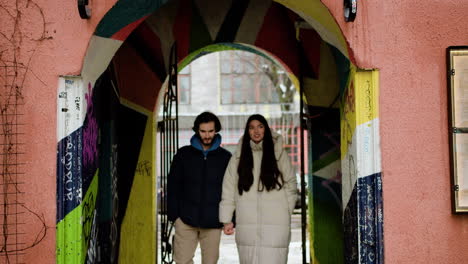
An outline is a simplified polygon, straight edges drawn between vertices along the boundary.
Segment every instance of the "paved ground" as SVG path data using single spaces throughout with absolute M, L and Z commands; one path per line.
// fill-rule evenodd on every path
M 301 218 L 300 214 L 294 214 L 292 217 L 292 232 L 291 241 L 289 249 L 288 262 L 290 264 L 302 264 L 302 255 L 301 232 Z M 234 236 L 227 236 L 223 234 L 220 247 L 220 258 L 217 264 L 238 264 L 238 258 L 237 249 L 235 244 L 235 240 Z M 194 263 L 197 264 L 201 264 L 200 250 L 198 247 L 195 254 Z M 309 246 L 307 242 L 306 248 L 309 249 Z M 307 254 L 308 257 L 308 251 Z

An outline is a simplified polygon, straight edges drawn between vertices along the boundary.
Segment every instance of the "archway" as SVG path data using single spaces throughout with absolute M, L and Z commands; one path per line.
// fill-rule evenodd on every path
M 161 105 L 158 116 L 158 140 L 158 160 L 162 171 L 158 176 L 158 189 L 158 203 L 165 200 L 164 194 L 166 190 L 165 179 L 171 165 L 166 160 L 171 160 L 175 152 L 176 141 L 178 137 L 179 147 L 190 145 L 190 140 L 193 135 L 192 127 L 195 116 L 204 111 L 212 111 L 219 117 L 223 128 L 220 132 L 222 139 L 221 146 L 234 153 L 239 139 L 243 132 L 246 121 L 249 115 L 256 113 L 262 113 L 267 119 L 271 128 L 283 136 L 283 145 L 291 159 L 299 185 L 301 169 L 301 156 L 299 100 L 299 92 L 289 77 L 292 73 L 281 66 L 280 62 L 265 51 L 252 46 L 243 44 L 219 43 L 204 47 L 192 53 L 179 64 L 187 66 L 179 70 L 179 86 L 178 93 L 179 103 L 176 111 L 175 106 L 177 100 L 172 100 L 172 110 L 168 109 L 166 96 L 160 95 L 158 100 Z M 302 262 L 302 246 L 306 252 L 306 237 L 304 232 L 304 245 L 302 245 L 301 217 L 302 210 L 299 198 L 293 216 L 293 225 L 291 247 L 289 257 L 290 261 L 297 263 Z M 162 242 L 158 247 L 161 253 L 158 262 L 162 259 L 164 264 L 171 261 L 170 246 L 173 230 L 165 215 L 165 207 L 158 204 L 158 209 L 161 209 L 158 228 L 159 236 Z M 220 263 L 236 263 L 237 253 L 232 237 L 223 236 L 220 253 Z M 167 112 L 178 113 L 178 125 L 173 123 L 173 117 L 167 117 Z M 197 253 L 194 261 L 199 262 L 199 257 Z M 178 135 L 174 135 L 177 129 Z M 167 86 L 168 80 L 163 87 Z
M 132 166 L 116 171 L 132 176 L 127 190 L 128 200 L 122 201 L 111 192 L 109 201 L 124 202 L 126 210 L 120 213 L 121 226 L 113 225 L 116 229 L 111 231 L 119 240 L 112 241 L 111 245 L 120 249 L 119 258 L 121 262 L 154 259 L 156 254 L 155 225 L 155 175 L 153 166 L 148 166 L 154 158 L 153 114 L 157 91 L 145 88 L 145 80 L 153 82 L 154 87 L 160 87 L 166 73 L 168 52 L 171 44 L 177 39 L 179 43 L 179 54 L 181 58 L 189 55 L 192 51 L 209 44 L 223 42 L 243 42 L 262 48 L 279 57 L 301 80 L 304 87 L 314 87 L 305 90 L 305 101 L 309 107 L 311 121 L 317 116 L 328 118 L 318 120 L 318 135 L 336 136 L 336 132 L 330 132 L 323 120 L 336 119 L 331 129 L 335 131 L 340 118 L 345 125 L 337 132 L 351 132 L 342 141 L 353 147 L 357 107 L 353 107 L 358 94 L 353 91 L 359 82 L 353 78 L 354 70 L 345 40 L 334 20 L 324 5 L 319 1 L 266 1 L 246 2 L 217 1 L 216 5 L 207 2 L 169 1 L 164 4 L 157 2 L 118 1 L 101 22 L 91 40 L 80 77 L 75 80 L 63 79 L 63 90 L 81 89 L 83 99 L 87 94 L 86 115 L 78 116 L 76 122 L 61 133 L 59 144 L 59 160 L 74 153 L 92 162 L 84 164 L 86 168 L 75 167 L 80 173 L 70 175 L 68 167 L 59 168 L 59 174 L 68 175 L 63 182 L 58 182 L 58 186 L 57 263 L 65 260 L 93 258 L 96 245 L 93 234 L 98 234 L 95 228 L 96 210 L 97 180 L 104 167 L 98 166 L 98 129 L 92 99 L 98 79 L 108 67 L 115 54 L 133 46 L 134 54 L 147 68 L 149 79 L 139 79 L 142 89 L 132 89 L 133 85 L 121 85 L 118 95 L 119 106 L 128 122 L 121 137 L 135 138 L 133 122 L 139 122 L 139 147 L 134 150 Z M 363 240 L 358 240 L 358 214 L 355 181 L 350 173 L 357 170 L 353 168 L 341 173 L 351 179 L 345 190 L 347 197 L 343 197 L 345 214 L 346 240 L 349 247 L 357 252 Z M 321 174 L 331 178 L 336 174 L 336 161 L 349 161 L 348 148 L 341 145 L 341 153 L 334 144 L 325 144 L 324 148 L 311 157 L 310 164 L 320 164 Z M 320 259 L 319 253 L 326 251 L 337 237 L 330 239 L 318 235 L 324 222 L 316 221 L 323 212 L 317 207 L 312 207 L 310 218 L 314 241 L 311 252 L 313 258 Z M 328 214 L 327 218 L 342 219 L 339 205 L 332 215 Z M 84 229 L 78 226 L 76 220 L 84 216 L 87 221 Z M 75 198 L 73 192 L 69 192 L 70 186 L 84 197 Z M 108 162 L 106 166 L 111 173 L 117 167 Z M 83 139 L 83 149 L 72 147 Z M 320 197 L 319 190 L 311 189 L 311 194 Z M 157 52 L 144 49 L 149 46 L 156 47 Z M 70 239 L 71 229 L 76 229 L 75 237 Z M 340 99 L 343 103 L 340 111 L 336 108 Z M 114 153 L 111 143 L 107 153 Z M 374 248 L 381 249 L 381 239 Z M 358 259 L 362 255 L 352 255 L 351 259 Z M 343 169 L 350 167 L 337 162 Z M 79 158 L 69 162 L 79 164 Z M 80 245 L 72 244 L 76 240 L 81 241 Z M 308 182 L 314 182 L 312 174 Z M 312 136 L 315 127 L 310 127 Z M 376 224 L 376 231 L 382 225 Z M 368 143 L 374 146 L 375 140 Z M 116 84 L 109 83 L 108 88 Z M 114 162 L 117 158 L 109 158 Z M 377 174 L 381 169 L 377 166 Z M 320 134 L 320 130 L 327 132 Z

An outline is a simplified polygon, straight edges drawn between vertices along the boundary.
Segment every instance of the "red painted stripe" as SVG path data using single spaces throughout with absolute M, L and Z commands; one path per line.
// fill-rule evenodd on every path
M 150 111 L 154 111 L 157 97 L 162 84 L 161 80 L 156 76 L 139 55 L 126 43 L 124 43 L 114 57 L 114 64 L 118 79 L 118 85 L 120 96 Z
M 164 67 L 164 57 L 162 51 L 161 41 L 158 35 L 149 27 L 147 23 L 142 23 L 135 31 L 136 34 L 138 34 L 138 38 L 144 43 L 147 48 L 148 46 L 147 52 L 149 52 L 150 57 L 156 60 L 157 62 L 158 63 Z
M 112 34 L 111 39 L 119 40 L 124 41 L 133 31 L 136 27 L 146 19 L 149 15 L 148 15 L 139 19 L 124 27 L 113 35 Z
M 303 50 L 307 59 L 308 64 L 313 72 L 312 76 L 314 76 L 318 79 L 319 75 L 320 55 L 321 38 L 315 30 L 311 29 L 300 29 L 300 37 L 301 45 L 303 46 Z M 307 76 L 312 74 L 303 73 Z
M 177 52 L 179 61 L 189 55 L 190 39 L 191 20 L 192 17 L 191 8 L 189 8 L 192 4 L 190 0 L 181 0 L 179 4 L 178 13 L 177 13 L 173 28 L 174 39 L 177 41 Z
M 255 45 L 260 48 L 272 53 L 291 69 L 292 73 L 298 76 L 299 72 L 299 56 L 298 47 L 295 35 L 295 30 L 294 23 L 290 20 L 286 9 L 281 5 L 273 2 L 265 16 L 263 24 L 256 37 Z

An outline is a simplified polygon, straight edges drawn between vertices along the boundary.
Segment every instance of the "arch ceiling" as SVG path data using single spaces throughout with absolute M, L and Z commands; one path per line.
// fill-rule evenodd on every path
M 147 63 L 161 83 L 166 79 L 170 47 L 173 43 L 177 42 L 178 57 L 180 61 L 190 55 L 194 59 L 206 52 L 202 48 L 212 44 L 229 43 L 240 43 L 255 46 L 267 52 L 281 61 L 291 75 L 303 77 L 307 103 L 316 106 L 328 106 L 339 91 L 343 93 L 354 67 L 350 60 L 352 56 L 340 29 L 326 7 L 319 0 L 307 1 L 286 1 L 282 0 L 272 1 L 243 1 L 221 0 L 217 1 L 201 0 L 141 1 L 121 0 L 107 13 L 98 26 L 89 47 L 81 74 L 92 82 L 103 72 L 119 47 L 125 41 L 134 48 Z M 94 52 L 92 50 L 102 50 L 103 46 L 107 48 L 106 54 Z M 184 64 L 191 61 L 185 59 Z

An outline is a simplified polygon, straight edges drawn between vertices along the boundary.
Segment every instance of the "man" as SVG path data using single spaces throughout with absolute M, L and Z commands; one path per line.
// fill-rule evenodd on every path
M 179 149 L 172 162 L 168 180 L 168 219 L 175 222 L 174 253 L 173 259 L 178 264 L 192 264 L 194 253 L 199 242 L 201 249 L 203 264 L 216 264 L 219 257 L 219 248 L 222 224 L 218 220 L 219 203 L 221 199 L 222 184 L 225 171 L 231 156 L 229 152 L 220 146 L 222 137 L 218 133 L 221 129 L 220 121 L 215 115 L 209 112 L 203 112 L 195 118 L 193 129 L 195 133 L 191 139 L 191 145 L 185 146 Z

